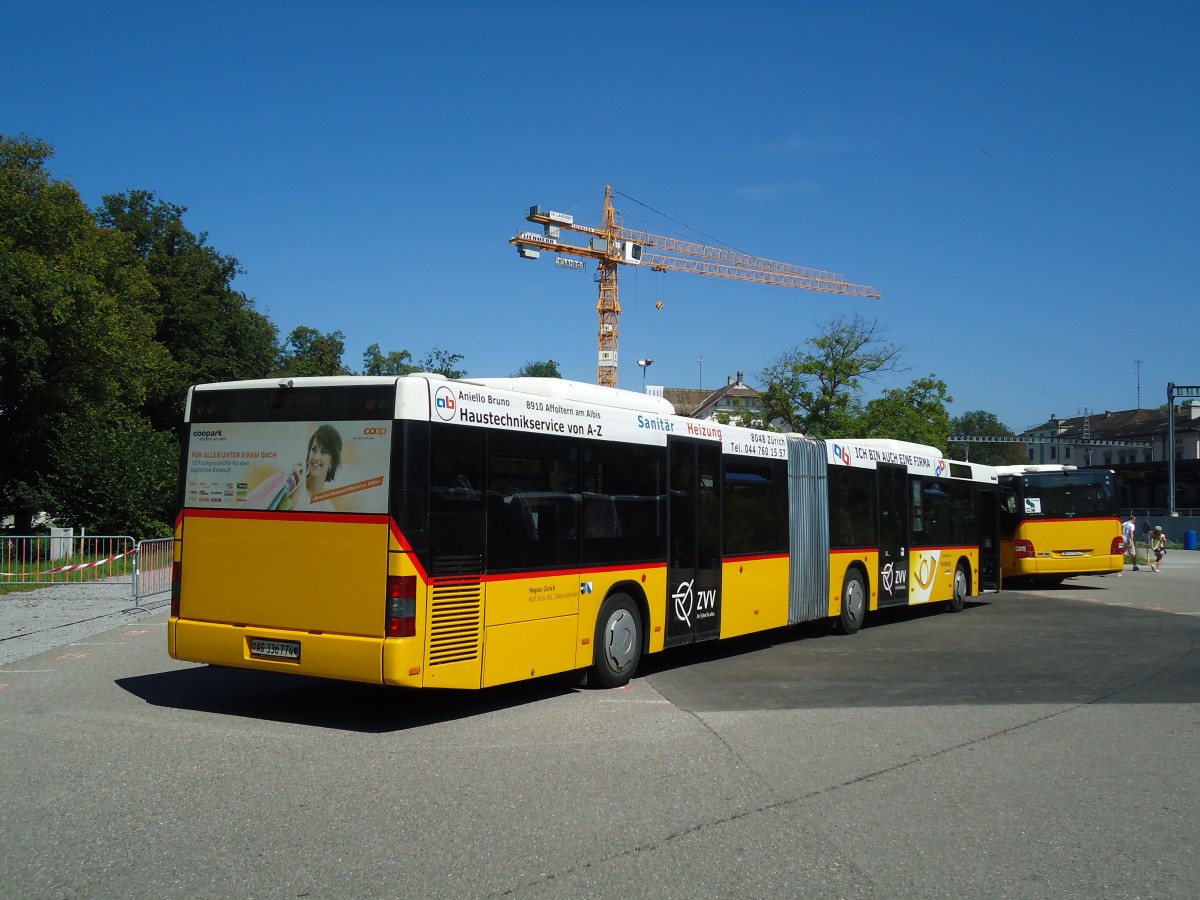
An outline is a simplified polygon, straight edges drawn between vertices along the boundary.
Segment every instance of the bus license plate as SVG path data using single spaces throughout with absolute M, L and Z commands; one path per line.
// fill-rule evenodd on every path
M 1066 550 L 1060 552 L 1060 555 L 1064 557 L 1079 557 L 1085 555 L 1085 551 L 1077 550 Z
M 250 642 L 250 652 L 252 656 L 275 659 L 300 660 L 300 641 L 285 641 L 257 638 L 252 638 Z

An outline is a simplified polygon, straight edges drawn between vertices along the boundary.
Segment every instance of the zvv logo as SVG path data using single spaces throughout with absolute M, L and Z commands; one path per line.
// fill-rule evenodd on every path
M 884 566 L 881 574 L 884 592 L 890 596 L 901 591 L 906 590 L 908 569 L 904 566 L 898 566 L 890 562 Z
M 691 627 L 691 617 L 693 606 L 693 581 L 680 582 L 673 595 L 675 615 L 678 620 L 682 621 Z

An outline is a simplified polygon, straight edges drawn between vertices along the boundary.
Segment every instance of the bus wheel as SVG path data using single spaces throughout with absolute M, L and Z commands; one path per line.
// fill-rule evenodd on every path
M 961 563 L 956 569 L 954 578 L 953 595 L 946 605 L 946 611 L 950 613 L 956 613 L 963 610 L 966 599 L 969 595 L 969 582 L 966 570 Z
M 856 633 L 862 626 L 867 610 L 867 596 L 865 586 L 861 574 L 856 570 L 852 569 L 846 573 L 843 585 L 841 603 L 841 612 L 834 622 L 835 629 L 839 632 L 847 635 Z
M 638 665 L 642 649 L 642 626 L 636 604 L 627 594 L 614 594 L 603 603 L 597 621 L 594 648 L 594 660 L 593 673 L 600 685 L 611 688 L 623 686 L 628 683 Z

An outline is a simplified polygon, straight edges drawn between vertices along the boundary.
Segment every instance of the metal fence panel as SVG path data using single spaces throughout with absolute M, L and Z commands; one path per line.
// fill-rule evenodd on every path
M 133 584 L 134 599 L 138 609 L 142 607 L 142 601 L 146 598 L 170 591 L 174 550 L 174 538 L 169 538 L 142 540 L 137 544 L 135 562 L 136 569 Z
M 53 537 L 49 535 L 8 536 L 0 537 L 0 584 L 46 585 L 102 582 L 110 584 L 133 584 L 136 558 L 136 543 L 131 536 L 65 535 L 57 533 Z

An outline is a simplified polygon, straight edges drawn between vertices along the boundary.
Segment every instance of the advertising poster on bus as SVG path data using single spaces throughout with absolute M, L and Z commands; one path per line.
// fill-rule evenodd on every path
M 187 475 L 184 503 L 189 508 L 338 513 L 387 513 L 390 427 L 377 421 L 341 421 L 333 422 L 213 423 L 193 424 L 188 448 Z

